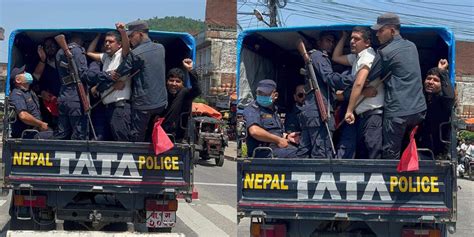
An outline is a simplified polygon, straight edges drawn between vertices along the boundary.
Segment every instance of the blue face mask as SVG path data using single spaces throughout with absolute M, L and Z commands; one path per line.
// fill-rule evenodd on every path
M 33 83 L 33 78 L 31 74 L 26 72 L 24 74 L 26 81 L 27 84 L 30 85 Z
M 266 107 L 270 107 L 273 103 L 271 96 L 265 96 L 257 95 L 257 99 L 256 100 L 259 105 Z

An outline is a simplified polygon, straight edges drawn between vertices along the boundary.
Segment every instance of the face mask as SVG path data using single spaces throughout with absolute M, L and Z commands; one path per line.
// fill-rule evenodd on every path
M 33 83 L 33 78 L 31 74 L 26 72 L 24 74 L 26 81 L 27 84 L 30 85 Z
M 261 105 L 261 106 L 268 107 L 272 105 L 273 103 L 271 96 L 265 96 L 257 95 L 257 100 L 256 98 L 257 103 Z

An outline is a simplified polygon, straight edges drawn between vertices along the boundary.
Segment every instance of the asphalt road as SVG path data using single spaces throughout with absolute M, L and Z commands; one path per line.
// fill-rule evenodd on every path
M 187 203 L 183 200 L 179 200 L 176 226 L 171 232 L 191 237 L 200 236 L 217 236 L 221 237 L 230 236 L 232 237 L 237 236 L 236 199 L 236 163 L 231 160 L 226 160 L 223 167 L 219 167 L 215 166 L 214 160 L 205 161 L 200 160 L 194 168 L 194 177 L 195 191 L 197 191 L 198 199 L 193 200 L 191 203 Z M 9 226 L 9 218 L 8 210 L 10 203 L 11 195 L 0 197 L 0 237 L 5 236 Z M 236 153 L 231 145 L 231 148 L 225 153 L 229 156 Z

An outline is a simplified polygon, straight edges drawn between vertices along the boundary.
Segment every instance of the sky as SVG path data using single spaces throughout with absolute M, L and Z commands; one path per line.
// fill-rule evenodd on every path
M 95 0 L 82 0 L 78 1 L 64 0 L 0 0 L 0 27 L 5 28 L 5 40 L 0 42 L 0 62 L 7 62 L 8 44 L 10 33 L 16 29 L 44 29 L 79 28 L 115 28 L 114 24 L 117 22 L 122 22 L 126 23 L 138 19 L 147 19 L 155 17 L 162 18 L 166 16 L 183 16 L 194 19 L 204 21 L 205 17 L 205 8 L 206 0 Z
M 396 13 L 400 16 L 401 24 L 431 26 L 444 26 L 450 28 L 455 33 L 455 38 L 461 40 L 474 41 L 474 0 L 414 0 L 410 1 L 404 0 L 333 0 L 329 1 L 309 0 L 279 0 L 282 6 L 287 2 L 286 6 L 278 9 L 279 13 L 279 19 L 282 26 L 301 26 L 335 24 L 367 24 L 371 25 L 375 23 L 377 16 L 385 12 L 392 12 Z M 263 13 L 269 13 L 264 0 L 238 0 L 237 4 L 238 18 L 238 23 L 242 29 L 266 27 L 265 23 L 258 21 L 253 14 L 247 14 L 257 9 Z M 269 22 L 268 17 L 264 18 Z

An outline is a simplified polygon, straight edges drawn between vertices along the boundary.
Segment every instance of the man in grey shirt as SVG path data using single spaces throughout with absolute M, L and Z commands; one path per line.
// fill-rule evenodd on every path
M 130 140 L 136 142 L 143 142 L 147 133 L 147 128 L 152 129 L 153 119 L 164 111 L 167 105 L 167 94 L 165 80 L 165 49 L 163 45 L 151 41 L 148 35 L 148 24 L 144 21 L 138 20 L 128 24 L 128 29 L 127 33 L 133 50 L 125 57 L 122 63 L 116 70 L 116 74 L 123 75 L 134 73 L 138 70 L 140 70 L 132 79 L 132 92 L 131 103 L 132 107 L 131 118 L 131 131 Z
M 423 92 L 423 87 L 417 48 L 415 44 L 401 37 L 400 32 L 400 22 L 399 18 L 396 14 L 386 13 L 377 18 L 377 23 L 370 28 L 377 31 L 377 36 L 381 45 L 378 49 L 370 72 L 367 80 L 372 81 L 379 77 L 383 77 L 391 72 L 391 75 L 384 82 L 385 87 L 383 129 L 383 158 L 388 159 L 399 159 L 401 150 L 405 148 L 409 140 L 409 135 L 413 128 L 422 122 L 425 116 L 426 110 L 426 104 Z

